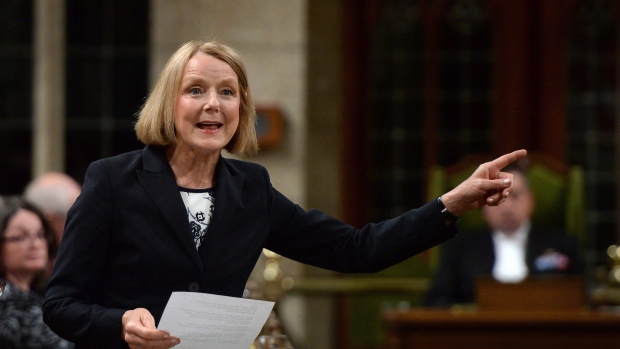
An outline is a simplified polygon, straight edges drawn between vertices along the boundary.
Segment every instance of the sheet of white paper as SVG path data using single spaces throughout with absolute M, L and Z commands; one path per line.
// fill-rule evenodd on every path
M 159 323 L 158 328 L 167 331 L 172 335 L 180 338 L 181 342 L 174 349 L 201 349 L 205 348 L 230 349 L 248 349 L 256 338 L 274 306 L 274 302 L 242 298 L 222 296 L 204 293 L 186 292 L 173 292 L 167 304 Z

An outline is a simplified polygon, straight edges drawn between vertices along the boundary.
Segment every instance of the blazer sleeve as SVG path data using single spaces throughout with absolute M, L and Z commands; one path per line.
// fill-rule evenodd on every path
M 271 250 L 299 262 L 344 273 L 368 273 L 382 270 L 436 245 L 456 235 L 457 230 L 454 224 L 447 225 L 440 213 L 441 209 L 435 200 L 417 209 L 413 209 L 395 218 L 376 223 L 370 223 L 360 229 L 351 226 L 318 210 L 307 211 L 292 203 L 269 184 L 269 207 L 271 219 L 271 232 L 265 247 Z
M 115 348 L 123 344 L 122 335 L 122 316 L 126 310 L 107 308 L 97 304 L 95 300 L 99 289 L 107 287 L 100 282 L 107 257 L 112 222 L 113 194 L 111 183 L 102 162 L 95 162 L 88 167 L 82 192 L 69 212 L 65 230 L 52 276 L 48 285 L 43 310 L 44 321 L 55 332 L 64 338 L 76 343 L 83 344 L 88 347 L 107 348 Z

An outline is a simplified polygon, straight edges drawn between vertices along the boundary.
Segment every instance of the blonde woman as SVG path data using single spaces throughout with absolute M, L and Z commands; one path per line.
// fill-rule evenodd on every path
M 511 176 L 500 172 L 501 167 L 526 155 L 523 149 L 484 165 L 465 183 L 437 200 L 388 221 L 356 229 L 317 210 L 306 211 L 273 188 L 265 168 L 257 164 L 222 157 L 223 150 L 242 155 L 256 152 L 255 111 L 244 65 L 234 49 L 220 43 L 191 41 L 179 48 L 169 60 L 141 111 L 136 126 L 137 137 L 147 146 L 143 149 L 94 162 L 86 172 L 82 193 L 70 211 L 44 306 L 44 318 L 52 329 L 81 348 L 168 348 L 180 343 L 180 337 L 155 329 L 172 291 L 187 291 L 241 297 L 247 280 L 264 247 L 301 263 L 342 272 L 372 272 L 388 267 L 454 236 L 458 231 L 452 223 L 456 215 L 484 204 L 497 204 L 511 191 Z

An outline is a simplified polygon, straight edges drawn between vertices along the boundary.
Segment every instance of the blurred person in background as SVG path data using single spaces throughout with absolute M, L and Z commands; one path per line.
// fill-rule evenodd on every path
M 432 284 L 423 301 L 425 306 L 436 307 L 447 307 L 457 304 L 473 304 L 475 300 L 475 283 L 477 276 L 490 275 L 496 280 L 505 283 L 518 283 L 530 275 L 551 274 L 581 274 L 583 268 L 577 240 L 561 232 L 551 231 L 532 225 L 531 218 L 535 208 L 534 194 L 530 189 L 525 170 L 516 166 L 509 166 L 503 170 L 513 174 L 513 191 L 502 205 L 492 207 L 488 206 L 483 207 L 482 212 L 488 227 L 482 231 L 463 232 L 456 237 L 440 246 L 440 262 L 433 278 Z
M 26 187 L 23 194 L 24 199 L 38 207 L 44 214 L 48 220 L 55 235 L 57 244 L 61 241 L 65 225 L 67 213 L 81 192 L 81 187 L 79 183 L 69 176 L 62 172 L 47 172 L 33 179 Z
M 35 349 L 48 348 L 70 348 L 70 343 L 60 338 L 43 322 L 42 313 L 43 296 L 37 291 L 44 283 L 47 267 L 55 248 L 55 237 L 43 214 L 34 206 L 17 197 L 6 197 L 0 205 L 0 283 L 5 284 L 4 291 L 0 298 L 0 348 L 6 349 L 13 348 Z

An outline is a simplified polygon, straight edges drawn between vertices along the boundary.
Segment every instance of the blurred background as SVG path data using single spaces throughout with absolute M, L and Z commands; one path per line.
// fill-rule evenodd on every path
M 449 166 L 474 153 L 487 159 L 521 147 L 565 165 L 582 167 L 585 177 L 585 222 L 584 257 L 589 276 L 608 264 L 607 247 L 618 242 L 619 135 L 620 0 L 231 0 L 0 0 L 0 195 L 19 194 L 31 177 L 48 170 L 64 171 L 81 182 L 91 161 L 142 147 L 133 133 L 134 117 L 167 59 L 183 43 L 191 39 L 221 40 L 238 50 L 244 59 L 261 120 L 262 152 L 248 159 L 267 166 L 275 187 L 305 208 L 317 208 L 357 226 L 387 218 L 426 203 L 432 167 Z M 383 338 L 376 321 L 356 311 L 356 302 L 371 302 L 331 284 L 319 289 L 291 282 L 278 307 L 287 330 L 298 348 L 378 348 Z M 282 274 L 293 278 L 342 279 L 340 275 L 279 259 Z M 422 280 L 429 275 L 429 259 L 420 255 L 403 276 Z M 255 278 L 264 280 L 265 260 L 258 263 Z M 404 301 L 414 305 L 419 297 L 413 293 Z M 385 305 L 403 296 L 376 301 Z M 376 277 L 393 276 L 389 271 Z

